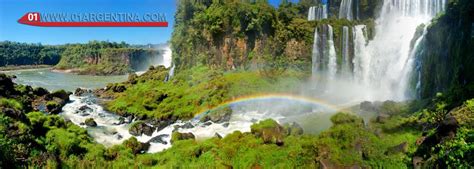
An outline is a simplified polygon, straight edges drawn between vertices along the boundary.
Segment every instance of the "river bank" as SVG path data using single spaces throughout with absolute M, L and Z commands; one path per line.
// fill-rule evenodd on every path
M 1 66 L 0 68 L 0 72 L 5 71 L 23 70 L 38 69 L 40 69 L 53 68 L 53 65 L 11 65 L 7 66 Z

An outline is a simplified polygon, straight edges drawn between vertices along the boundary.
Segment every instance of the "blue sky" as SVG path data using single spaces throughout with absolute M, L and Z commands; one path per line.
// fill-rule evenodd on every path
M 118 42 L 123 41 L 132 44 L 163 43 L 167 42 L 171 36 L 176 8 L 176 0 L 0 0 L 0 42 L 5 40 L 32 43 L 52 44 L 77 43 L 84 43 L 90 40 L 105 40 Z M 142 27 L 37 27 L 20 24 L 16 21 L 28 12 L 53 13 L 64 12 L 68 13 L 91 12 L 130 12 L 142 14 L 147 13 L 164 13 L 169 24 L 169 27 L 150 27 L 146 28 Z M 281 0 L 268 0 L 273 5 L 278 5 Z

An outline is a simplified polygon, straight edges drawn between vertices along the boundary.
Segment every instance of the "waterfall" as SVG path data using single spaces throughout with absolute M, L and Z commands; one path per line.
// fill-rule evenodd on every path
M 366 44 L 367 44 L 366 31 L 366 26 L 364 25 L 358 25 L 353 28 L 354 46 L 354 50 L 355 52 L 353 61 L 354 67 L 354 73 L 355 79 L 362 83 L 363 84 L 367 84 L 368 79 L 364 79 L 368 76 L 368 69 L 370 61 L 370 57 L 367 53 Z
M 308 13 L 308 21 L 310 21 L 326 19 L 328 18 L 328 13 L 327 6 L 326 4 L 322 4 L 324 5 L 313 6 L 309 8 Z
M 323 97 L 329 100 L 334 100 L 338 102 L 369 100 L 403 100 L 415 97 L 407 94 L 409 89 L 419 92 L 420 88 L 422 75 L 420 73 L 422 60 L 418 56 L 424 52 L 422 48 L 425 34 L 413 41 L 417 27 L 421 24 L 429 25 L 430 20 L 439 13 L 445 10 L 446 0 L 384 0 L 379 17 L 375 20 L 374 35 L 369 42 L 367 26 L 357 25 L 352 27 L 343 26 L 339 38 L 341 47 L 337 49 L 340 53 L 340 58 L 336 58 L 332 31 L 332 27 L 328 25 L 319 26 L 315 31 L 313 49 L 313 66 L 312 73 L 318 75 L 319 80 L 325 83 L 319 83 L 318 88 L 324 88 Z M 342 0 L 338 18 L 353 19 L 352 10 L 353 3 L 358 6 L 359 1 Z M 344 98 L 337 97 L 338 93 L 343 93 Z M 417 42 L 412 45 L 412 41 Z
M 333 29 L 331 25 L 328 25 L 328 49 L 329 47 L 328 55 L 329 59 L 328 68 L 328 72 L 329 78 L 334 78 L 336 74 L 337 70 L 337 63 L 336 52 L 333 39 Z
M 317 68 L 318 70 L 318 58 L 317 58 L 319 54 L 318 45 L 319 47 L 318 43 L 319 37 L 318 39 L 319 34 L 318 36 L 318 30 L 319 29 L 315 28 L 314 38 L 313 42 L 312 57 L 312 74 L 314 75 L 318 72 Z
M 352 4 L 352 0 L 342 0 L 341 3 L 339 10 L 339 19 L 344 19 L 351 20 L 353 19 Z
M 175 67 L 175 65 L 173 64 L 170 69 L 167 76 L 165 78 L 165 82 L 169 81 L 174 75 Z
M 368 43 L 367 50 L 370 56 L 370 63 L 368 67 L 369 74 L 364 75 L 363 79 L 369 79 L 369 88 L 373 90 L 377 90 L 377 95 L 372 95 L 369 99 L 389 99 L 402 100 L 408 97 L 405 93 L 408 81 L 403 79 L 410 76 L 411 70 L 409 71 L 406 69 L 412 69 L 414 62 L 409 61 L 414 57 L 410 48 L 410 43 L 416 31 L 417 26 L 423 23 L 427 25 L 433 17 L 444 10 L 445 0 L 400 0 L 396 1 L 390 0 L 385 0 L 382 9 L 380 16 L 376 21 L 376 35 L 373 40 Z
M 349 39 L 349 27 L 345 26 L 343 26 L 343 32 L 341 44 L 342 62 L 341 69 L 343 73 L 347 73 L 350 72 L 350 56 L 349 52 L 350 48 Z

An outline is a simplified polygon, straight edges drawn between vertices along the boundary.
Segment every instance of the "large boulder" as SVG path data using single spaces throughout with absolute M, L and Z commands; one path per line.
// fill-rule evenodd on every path
M 97 124 L 94 120 L 93 118 L 89 118 L 84 121 L 86 122 L 84 122 L 86 126 L 91 127 L 96 127 L 97 125 Z
M 142 136 L 140 135 L 144 134 L 148 136 L 151 136 L 156 129 L 156 128 L 153 127 L 148 125 L 141 121 L 137 121 L 137 122 L 132 123 L 131 127 L 129 128 L 129 132 L 131 135 L 138 136 Z
M 176 131 L 172 133 L 171 143 L 172 143 L 179 140 L 183 140 L 192 139 L 194 140 L 195 138 L 194 134 L 190 133 L 184 133 L 176 132 Z
M 298 123 L 294 122 L 290 123 L 287 123 L 283 125 L 284 129 L 285 129 L 286 135 L 291 135 L 295 136 L 302 135 L 304 131 L 303 130 L 303 129 Z
M 150 143 L 142 143 L 138 141 L 135 137 L 131 137 L 130 139 L 124 141 L 123 145 L 128 148 L 132 150 L 133 154 L 145 153 L 149 149 L 150 145 Z
M 75 96 L 83 96 L 88 93 L 91 93 L 92 91 L 87 89 L 79 88 L 77 88 L 74 93 Z
M 169 137 L 169 135 L 167 134 L 162 134 L 157 136 L 156 136 L 150 139 L 148 142 L 155 143 L 160 143 L 165 145 L 168 144 L 166 140 L 163 139 Z
M 200 120 L 202 122 L 212 121 L 214 123 L 220 123 L 227 122 L 229 121 L 232 114 L 232 110 L 230 107 L 226 106 L 227 107 L 218 108 L 210 111 L 205 114 Z
M 275 121 L 271 119 L 267 119 L 267 120 L 260 121 L 260 122 L 251 126 L 251 133 L 255 135 L 255 136 L 263 139 L 264 143 L 271 144 L 283 145 L 283 138 L 285 134 L 284 128 L 281 126 Z

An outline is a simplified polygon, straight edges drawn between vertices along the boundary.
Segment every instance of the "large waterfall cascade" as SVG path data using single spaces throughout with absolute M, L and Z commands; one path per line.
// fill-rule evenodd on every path
M 350 84 L 350 88 L 357 85 L 358 89 L 350 89 L 351 92 L 357 90 L 363 93 L 354 93 L 356 100 L 384 100 L 388 99 L 397 100 L 403 100 L 414 96 L 407 95 L 408 83 L 414 80 L 411 75 L 414 74 L 415 78 L 420 80 L 421 76 L 416 70 L 420 69 L 420 60 L 417 60 L 418 53 L 424 51 L 421 49 L 422 40 L 425 34 L 415 40 L 416 42 L 414 46 L 409 46 L 414 37 L 417 27 L 422 24 L 428 25 L 432 18 L 444 10 L 447 0 L 384 0 L 380 15 L 376 20 L 375 35 L 372 40 L 368 41 L 366 26 L 362 25 L 357 25 L 353 27 L 345 26 L 341 28 L 342 35 L 339 40 L 340 44 L 341 62 L 336 62 L 342 65 L 335 66 L 336 70 L 329 71 L 329 67 L 334 67 L 333 63 L 328 62 L 321 58 L 329 58 L 329 52 L 325 53 L 320 49 L 325 49 L 329 43 L 325 40 L 321 40 L 323 35 L 328 33 L 323 31 L 319 32 L 315 31 L 315 43 L 313 47 L 313 61 L 313 65 L 319 65 L 313 68 L 313 72 L 318 75 L 325 74 L 331 77 L 323 79 L 336 79 L 328 82 L 323 86 L 341 86 L 341 84 Z M 352 3 L 358 3 L 358 1 L 352 0 L 342 0 L 339 13 L 339 18 L 344 18 L 349 20 L 353 19 Z M 332 93 L 341 91 L 327 91 L 324 93 Z M 325 72 L 338 72 L 333 74 Z M 417 85 L 421 84 L 417 79 Z

